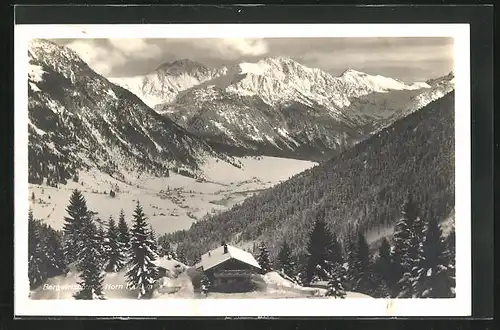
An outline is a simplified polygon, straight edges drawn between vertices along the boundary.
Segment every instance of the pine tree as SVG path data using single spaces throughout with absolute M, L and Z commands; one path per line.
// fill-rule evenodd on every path
M 39 285 L 47 278 L 62 274 L 67 271 L 60 234 L 48 225 L 40 221 L 33 218 L 33 214 L 30 209 L 28 220 L 28 252 L 29 256 L 28 263 L 28 273 L 31 287 Z
M 415 267 L 418 263 L 421 243 L 418 240 L 419 235 L 415 234 L 415 222 L 418 217 L 418 209 L 410 194 L 403 207 L 402 215 L 396 225 L 393 237 L 394 247 L 391 256 L 394 264 L 393 271 L 394 278 L 400 279 L 393 288 L 393 296 L 397 296 L 403 298 L 412 296 L 412 279 L 414 275 Z
M 82 230 L 83 223 L 87 221 L 89 214 L 85 199 L 79 190 L 75 189 L 70 197 L 69 205 L 66 210 L 68 214 L 68 216 L 64 218 L 65 222 L 63 226 L 64 234 L 64 252 L 66 260 L 68 264 L 76 261 L 79 251 L 82 251 L 84 243 L 83 239 Z
M 99 218 L 94 219 L 94 220 L 97 224 L 97 233 L 98 237 L 102 238 L 106 238 L 106 232 L 105 227 L 101 219 Z M 92 216 L 91 217 L 92 219 Z
M 279 269 L 285 274 L 291 277 L 295 277 L 295 266 L 296 266 L 291 253 L 291 250 L 286 240 L 285 240 L 278 254 L 278 269 Z
M 427 228 L 426 224 L 423 218 L 419 215 L 417 215 L 414 219 L 413 223 L 414 239 L 415 242 L 418 242 L 417 247 L 421 248 L 425 239 Z M 414 211 L 417 212 L 419 211 Z
M 418 277 L 419 265 L 421 261 L 423 252 L 423 243 L 425 239 L 426 231 L 426 227 L 424 221 L 420 216 L 416 216 L 413 221 L 412 234 L 410 241 L 409 248 L 407 254 L 407 261 L 408 259 L 410 277 L 412 284 L 415 282 L 417 277 Z
M 373 275 L 372 267 L 370 257 L 369 247 L 365 237 L 362 232 L 358 232 L 355 256 L 355 262 L 354 266 L 357 270 L 358 276 L 359 276 L 356 281 L 355 290 L 366 294 L 372 294 L 376 288 L 377 284 L 375 283 L 375 279 Z
M 152 248 L 155 253 L 158 254 L 158 243 L 156 238 L 156 234 L 151 224 L 149 227 L 149 232 L 150 238 L 153 243 Z
M 451 293 L 454 297 L 455 295 L 456 275 L 455 264 L 456 252 L 455 229 L 454 225 L 445 240 L 446 251 L 445 256 L 447 262 L 448 274 L 451 281 L 452 288 Z
M 29 210 L 28 219 L 28 237 L 29 235 L 28 244 L 28 274 L 31 288 L 40 284 L 46 277 L 41 248 L 42 250 L 41 243 L 40 234 L 38 225 L 34 219 L 32 210 Z
M 332 237 L 329 231 L 327 230 L 325 222 L 322 220 L 316 220 L 315 226 L 310 235 L 310 238 L 307 246 L 308 260 L 305 275 L 306 283 L 309 283 L 316 278 L 323 280 L 327 280 L 328 279 L 323 272 L 318 272 L 318 266 L 326 269 L 327 268 L 326 264 L 331 257 Z
M 46 232 L 42 240 L 43 252 L 45 259 L 47 277 L 51 277 L 59 275 L 67 272 L 68 268 L 65 262 L 64 253 L 61 236 L 62 235 L 50 227 L 47 224 L 44 230 Z
M 172 250 L 169 241 L 164 237 L 166 236 L 161 236 L 159 239 L 159 256 L 162 257 L 167 257 L 167 259 L 171 260 L 172 258 Z
M 269 252 L 264 242 L 261 242 L 259 246 L 260 253 L 259 254 L 257 260 L 261 268 L 261 270 L 263 274 L 267 273 L 271 271 L 271 264 L 269 254 Z
M 172 258 L 182 263 L 186 264 L 188 263 L 187 260 L 184 250 L 182 249 L 180 244 L 179 244 L 174 254 L 176 256 Z
M 105 299 L 103 288 L 104 275 L 102 265 L 102 246 L 96 225 L 89 216 L 85 220 L 82 224 L 81 229 L 81 234 L 84 241 L 83 247 L 78 259 L 77 268 L 80 273 L 81 281 L 77 283 L 81 286 L 81 290 L 74 295 L 75 299 L 82 300 L 86 300 Z
M 97 213 L 91 215 L 91 219 L 97 223 L 97 239 L 99 243 L 100 255 L 100 261 L 103 269 L 105 268 L 109 261 L 109 256 L 110 250 L 108 237 L 102 221 L 100 218 L 94 218 L 94 216 L 97 216 Z
M 436 219 L 433 217 L 429 223 L 428 228 L 423 246 L 422 258 L 418 267 L 418 273 L 414 285 L 414 289 L 416 297 L 429 298 L 446 298 L 453 297 L 453 290 L 454 284 L 448 270 L 448 262 L 445 255 L 446 247 L 442 235 L 441 229 Z
M 391 265 L 392 263 L 390 254 L 391 252 L 391 247 L 388 240 L 384 237 L 381 242 L 378 252 L 377 258 L 375 263 L 375 267 L 376 271 L 382 275 L 386 280 L 390 280 Z
M 131 287 L 138 289 L 138 299 L 145 298 L 150 298 L 153 292 L 155 284 L 159 275 L 157 266 L 154 262 L 158 257 L 154 249 L 154 244 L 149 233 L 145 215 L 139 202 L 138 201 L 134 213 L 134 221 L 131 233 L 131 268 L 127 273 L 127 280 Z
M 121 253 L 124 259 L 124 263 L 127 264 L 130 258 L 130 233 L 129 228 L 125 220 L 125 215 L 123 209 L 122 209 L 119 214 L 118 227 L 118 240 L 120 244 L 122 251 Z
M 347 275 L 346 270 L 343 265 L 329 261 L 327 261 L 325 266 L 317 265 L 317 270 L 321 273 L 323 277 L 328 279 L 328 285 L 326 295 L 332 297 L 336 298 L 344 299 L 346 295 L 346 292 L 344 288 L 344 284 L 347 279 Z
M 446 251 L 445 255 L 450 263 L 455 263 L 456 246 L 455 227 L 453 225 L 448 235 L 445 240 Z
M 106 272 L 116 272 L 123 268 L 125 261 L 125 257 L 123 248 L 122 244 L 119 240 L 119 233 L 115 223 L 114 219 L 110 216 L 108 223 L 107 239 L 108 249 L 108 262 L 106 268 Z
M 347 276 L 346 287 L 350 290 L 354 290 L 356 286 L 357 282 L 359 278 L 359 274 L 358 270 L 356 266 L 357 262 L 357 241 L 356 232 L 354 229 L 350 229 L 347 236 L 346 249 L 347 262 L 348 266 L 347 273 L 346 278 Z
M 375 298 L 390 298 L 391 296 L 391 290 L 390 283 L 383 278 L 380 273 L 374 273 L 373 276 L 373 282 L 377 284 L 375 288 L 372 290 L 370 295 Z
M 408 200 L 405 204 L 403 208 L 402 215 L 396 224 L 395 230 L 393 235 L 393 239 L 394 247 L 392 255 L 393 259 L 396 264 L 400 265 L 401 269 L 401 275 L 406 271 L 410 271 L 412 267 L 411 262 L 408 258 L 408 252 L 410 249 L 410 244 L 413 238 L 413 222 L 414 218 L 411 218 L 410 214 L 412 209 L 414 208 L 412 204 L 412 200 Z
M 398 298 L 412 298 L 414 293 L 413 288 L 413 282 L 412 278 L 411 273 L 407 272 L 405 272 L 401 278 L 397 283 L 398 290 L 396 294 L 397 299 Z
M 344 262 L 342 252 L 342 246 L 340 243 L 340 241 L 337 236 L 333 233 L 331 233 L 331 245 L 329 248 L 329 255 L 328 260 L 341 265 Z
M 376 276 L 379 280 L 379 286 L 376 293 L 377 297 L 387 297 L 390 293 L 390 287 L 392 283 L 396 280 L 391 277 L 392 273 L 392 262 L 390 254 L 391 247 L 387 239 L 383 238 L 380 246 L 378 251 L 378 255 L 374 265 L 374 269 Z

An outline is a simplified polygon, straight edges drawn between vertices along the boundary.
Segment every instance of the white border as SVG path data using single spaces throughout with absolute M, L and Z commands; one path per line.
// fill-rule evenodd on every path
M 15 237 L 15 301 L 14 310 L 16 316 L 120 316 L 124 317 L 145 316 L 471 316 L 471 264 L 470 133 L 470 63 L 469 24 L 221 24 L 164 25 L 15 25 Z M 456 89 L 455 107 L 456 213 L 456 299 L 349 299 L 345 300 L 323 299 L 278 299 L 196 300 L 182 299 L 141 301 L 129 300 L 85 301 L 30 300 L 27 273 L 27 230 L 28 194 L 27 173 L 28 135 L 27 88 L 28 41 L 33 38 L 247 38 L 348 37 L 454 37 Z

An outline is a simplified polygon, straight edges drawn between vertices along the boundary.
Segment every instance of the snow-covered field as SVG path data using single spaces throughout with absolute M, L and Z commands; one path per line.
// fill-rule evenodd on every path
M 243 157 L 238 159 L 244 166 L 240 169 L 221 161 L 211 160 L 207 162 L 202 170 L 206 175 L 206 180 L 202 181 L 171 173 L 169 177 L 159 178 L 155 177 L 130 175 L 126 184 L 98 171 L 80 173 L 78 182 L 69 181 L 66 185 L 61 185 L 57 188 L 38 185 L 30 185 L 28 198 L 35 218 L 43 220 L 56 229 L 61 229 L 66 215 L 66 209 L 72 190 L 77 189 L 82 191 L 91 210 L 98 212 L 100 217 L 105 220 L 112 216 L 117 219 L 120 209 L 124 211 L 129 224 L 137 201 L 140 201 L 145 213 L 156 232 L 160 234 L 189 228 L 192 223 L 209 213 L 225 210 L 255 193 L 268 188 L 284 180 L 315 165 L 313 162 L 271 157 Z M 111 189 L 116 192 L 115 198 L 108 195 Z M 36 197 L 32 201 L 32 192 Z
M 277 272 L 271 272 L 264 275 L 256 275 L 263 284 L 257 291 L 242 293 L 221 293 L 211 292 L 205 296 L 194 291 L 189 271 L 191 268 L 177 261 L 162 258 L 157 262 L 168 271 L 169 275 L 160 279 L 160 285 L 153 295 L 153 299 L 242 299 L 250 298 L 257 299 L 311 298 L 325 298 L 326 289 L 302 287 L 282 278 Z M 30 292 L 30 298 L 34 300 L 61 300 L 74 299 L 72 295 L 81 289 L 77 283 L 80 279 L 74 267 L 70 266 L 71 271 L 66 276 L 62 275 L 48 279 L 45 284 Z M 129 288 L 126 283 L 126 270 L 116 273 L 106 273 L 103 285 L 104 293 L 107 299 L 137 299 L 137 292 Z M 345 298 L 372 298 L 369 296 L 354 292 L 348 292 Z

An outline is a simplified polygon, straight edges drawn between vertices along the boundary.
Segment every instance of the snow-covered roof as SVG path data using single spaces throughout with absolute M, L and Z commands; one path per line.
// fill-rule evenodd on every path
M 245 251 L 227 244 L 228 252 L 224 254 L 224 247 L 220 246 L 217 248 L 212 250 L 201 256 L 201 260 L 197 265 L 196 263 L 196 268 L 203 267 L 203 270 L 207 270 L 217 265 L 230 259 L 235 259 L 258 268 L 260 269 L 261 267 L 253 256 L 253 255 Z
M 171 259 L 170 260 L 166 257 L 162 257 L 153 261 L 153 263 L 157 266 L 165 269 L 172 270 L 178 265 L 182 268 L 185 268 L 186 266 L 178 261 Z

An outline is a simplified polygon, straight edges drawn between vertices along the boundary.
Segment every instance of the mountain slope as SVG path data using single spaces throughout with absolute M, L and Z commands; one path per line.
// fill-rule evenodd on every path
M 351 145 L 363 138 L 363 132 L 345 119 L 339 119 L 331 114 L 326 108 L 316 103 L 307 104 L 291 101 L 276 107 L 271 106 L 258 97 L 254 96 L 243 96 L 212 88 L 197 90 L 179 94 L 174 105 L 170 105 L 169 111 L 166 115 L 189 131 L 214 143 L 234 146 L 246 150 L 246 154 L 254 154 L 277 156 L 303 157 L 303 153 L 318 155 L 325 151 L 342 149 Z
M 168 167 L 176 171 L 196 172 L 205 158 L 216 157 L 229 160 L 225 155 L 214 152 L 206 143 L 173 122 L 155 112 L 129 91 L 115 85 L 96 73 L 71 50 L 46 40 L 31 40 L 29 47 L 28 109 L 29 113 L 29 182 L 56 185 L 60 182 L 64 183 L 71 177 L 76 178 L 79 169 L 96 168 L 119 179 L 124 179 L 125 173 L 150 172 L 163 176 Z
M 350 226 L 356 224 L 366 233 L 382 231 L 393 226 L 400 213 L 400 207 L 408 191 L 412 192 L 425 218 L 436 217 L 442 219 L 448 216 L 454 207 L 454 91 L 398 121 L 338 156 L 309 170 L 296 175 L 287 181 L 246 200 L 230 210 L 197 222 L 188 230 L 169 235 L 170 240 L 179 242 L 187 254 L 205 251 L 218 244 L 223 239 L 239 244 L 249 241 L 264 240 L 274 252 L 285 237 L 297 255 L 302 256 L 309 231 L 317 217 L 324 218 L 329 228 L 340 236 Z
M 179 92 L 175 98 L 162 106 L 157 106 L 156 110 L 165 115 L 189 131 L 208 139 L 212 142 L 232 145 L 258 154 L 325 159 L 357 143 L 379 129 L 441 97 L 454 88 L 451 81 L 444 79 L 439 82 L 446 87 L 423 83 L 407 84 L 392 78 L 371 75 L 353 70 L 347 70 L 341 75 L 336 77 L 319 69 L 309 68 L 289 58 L 280 57 L 260 60 L 256 63 L 241 63 L 225 70 L 223 75 Z

